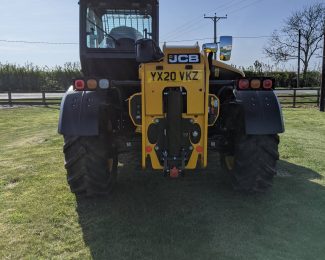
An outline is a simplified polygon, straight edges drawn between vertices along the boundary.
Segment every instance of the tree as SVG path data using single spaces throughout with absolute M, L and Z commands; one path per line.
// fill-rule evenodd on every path
M 322 48 L 321 43 L 325 26 L 325 4 L 317 3 L 303 8 L 303 10 L 294 12 L 285 22 L 284 26 L 278 31 L 274 31 L 268 45 L 264 49 L 267 56 L 272 58 L 276 62 L 286 62 L 289 60 L 298 58 L 299 40 L 299 29 L 301 33 L 301 44 L 300 42 L 301 55 L 300 59 L 303 66 L 303 80 L 305 81 L 309 65 L 311 58 Z

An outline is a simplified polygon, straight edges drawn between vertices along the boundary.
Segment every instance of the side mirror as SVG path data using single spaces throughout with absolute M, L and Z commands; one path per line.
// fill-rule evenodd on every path
M 207 43 L 203 44 L 202 49 L 205 51 L 203 52 L 210 53 L 216 53 L 218 50 L 218 44 L 214 43 Z
M 136 49 L 136 61 L 140 63 L 147 63 L 151 62 L 160 61 L 164 56 L 164 55 L 159 47 L 152 39 L 140 39 L 135 42 Z
M 221 36 L 220 39 L 220 60 L 223 61 L 229 61 L 231 57 L 232 47 L 232 43 L 233 39 L 232 36 Z

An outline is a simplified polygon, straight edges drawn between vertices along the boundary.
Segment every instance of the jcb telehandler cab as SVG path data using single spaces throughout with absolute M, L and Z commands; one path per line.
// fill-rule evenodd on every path
M 247 192 L 255 192 L 264 191 L 271 186 L 273 177 L 276 173 L 276 163 L 279 157 L 278 148 L 279 139 L 278 134 L 284 131 L 281 109 L 273 90 L 274 82 L 269 78 L 246 78 L 243 72 L 212 58 L 218 47 L 214 44 L 205 44 L 201 49 L 199 45 L 187 46 L 169 46 L 165 44 L 162 51 L 159 47 L 159 0 L 80 0 L 80 55 L 83 78 L 74 79 L 62 102 L 59 126 L 59 131 L 65 138 L 64 151 L 68 182 L 72 191 L 77 194 L 84 193 L 88 195 L 105 194 L 109 191 L 116 178 L 119 152 L 126 147 L 131 150 L 133 140 L 138 137 L 141 141 L 142 168 L 151 168 L 173 178 L 178 178 L 187 169 L 207 168 L 208 153 L 216 152 L 220 154 L 221 164 L 228 170 L 235 188 Z M 223 61 L 230 55 L 231 43 L 223 43 L 220 57 Z

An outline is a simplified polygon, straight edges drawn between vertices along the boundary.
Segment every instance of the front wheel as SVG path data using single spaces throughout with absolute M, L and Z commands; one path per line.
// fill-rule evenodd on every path
M 278 149 L 279 139 L 279 135 L 243 135 L 237 136 L 233 142 L 233 152 L 226 154 L 221 154 L 220 158 L 221 160 L 221 164 L 229 173 L 231 177 L 233 186 L 237 190 L 250 193 L 264 192 L 271 187 L 273 178 L 276 174 L 276 164 L 279 159 L 279 154 Z

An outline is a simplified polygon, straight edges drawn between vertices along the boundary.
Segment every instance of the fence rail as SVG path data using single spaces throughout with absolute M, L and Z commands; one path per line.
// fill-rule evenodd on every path
M 309 105 L 313 104 L 317 106 L 319 106 L 320 100 L 320 95 L 321 91 L 320 88 L 295 88 L 291 89 L 287 88 L 288 89 L 276 89 L 276 93 L 279 99 L 282 106 L 291 106 L 295 108 L 299 105 Z
M 7 92 L 0 92 L 0 106 L 6 105 L 10 106 L 23 105 L 41 105 L 45 106 L 52 105 L 59 105 L 63 96 L 65 92 L 63 91 L 44 91 L 36 93 L 29 93 L 13 92 L 9 91 Z M 318 106 L 320 101 L 320 88 L 298 88 L 292 89 L 286 88 L 288 89 L 276 89 L 276 93 L 279 99 L 282 106 L 289 106 L 296 107 L 299 105 L 311 105 L 313 104 Z
M 63 96 L 65 92 L 63 91 L 45 91 L 34 93 L 29 93 L 13 92 L 9 91 L 7 92 L 0 92 L 0 106 L 3 105 L 15 106 L 20 105 L 41 105 L 45 106 L 52 105 L 59 105 Z

